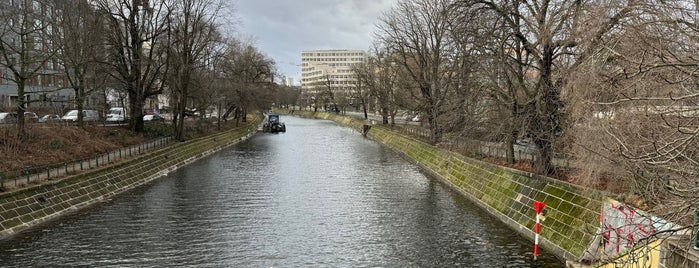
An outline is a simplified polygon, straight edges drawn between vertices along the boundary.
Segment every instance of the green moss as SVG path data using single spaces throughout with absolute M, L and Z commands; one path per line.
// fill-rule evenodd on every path
M 541 225 L 556 231 L 563 229 L 564 227 L 561 223 L 561 222 L 556 220 L 555 218 L 547 216 L 545 221 L 541 222 Z
M 571 216 L 571 217 L 578 218 L 582 216 L 585 210 L 581 207 L 577 206 L 573 206 L 570 212 L 567 214 Z
M 570 216 L 565 214 L 561 214 L 560 216 L 560 220 L 561 222 L 569 227 L 576 226 L 574 225 L 575 223 L 574 218 Z
M 546 200 L 545 201 L 546 206 L 551 209 L 555 209 L 558 210 L 560 205 L 562 202 L 561 200 L 555 197 L 551 196 L 547 196 Z
M 561 241 L 560 240 L 559 244 L 562 248 L 569 249 L 574 247 L 576 243 L 569 239 L 565 239 Z
M 543 202 L 547 196 L 548 195 L 542 192 L 535 191 L 534 193 L 534 197 L 533 199 L 534 201 Z
M 561 198 L 564 196 L 565 192 L 564 190 L 553 186 L 548 186 L 544 188 L 544 192 L 545 192 L 553 196 Z
M 569 214 L 572 210 L 573 206 L 571 203 L 567 202 L 561 202 L 558 207 L 558 210 L 562 212 L 562 213 Z
M 563 241 L 565 240 L 562 235 L 557 232 L 554 232 L 546 236 L 549 240 L 556 241 Z
M 588 203 L 588 198 L 578 195 L 577 195 L 572 198 L 571 202 L 580 206 L 586 206 Z
M 575 217 L 581 219 L 586 219 L 585 222 L 599 222 L 599 211 L 583 210 L 583 212 L 578 216 L 577 217 L 571 213 L 570 215 L 573 217 Z

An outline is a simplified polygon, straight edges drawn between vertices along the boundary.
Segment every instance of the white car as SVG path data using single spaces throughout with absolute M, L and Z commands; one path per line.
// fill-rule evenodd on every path
M 112 107 L 114 108 L 110 108 L 106 115 L 105 121 L 110 122 L 123 122 L 127 120 L 128 118 L 126 112 L 126 110 L 122 107 Z
M 164 118 L 159 116 L 160 115 L 150 114 L 146 114 L 148 115 L 144 115 L 143 118 L 144 121 L 164 121 Z
M 96 110 L 83 110 L 83 120 L 84 122 L 97 121 L 100 119 L 99 114 Z M 68 112 L 61 118 L 62 121 L 75 122 L 78 120 L 78 110 L 72 110 Z
M 17 114 L 14 112 L 1 112 L 0 115 L 0 123 L 8 124 L 11 123 L 17 123 L 18 119 Z
M 59 115 L 51 114 L 47 114 L 38 119 L 38 122 L 41 123 L 48 123 L 57 122 L 61 121 L 61 117 Z

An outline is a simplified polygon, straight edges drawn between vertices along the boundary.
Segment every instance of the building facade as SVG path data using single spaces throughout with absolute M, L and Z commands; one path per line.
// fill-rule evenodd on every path
M 351 104 L 351 99 L 357 90 L 357 79 L 353 71 L 353 67 L 366 61 L 366 53 L 362 50 L 310 50 L 301 52 L 301 82 L 302 94 L 306 99 L 307 103 L 313 105 L 332 105 L 337 106 L 338 103 L 342 103 Z
M 52 1 L 24 1 L 0 0 L 0 17 L 4 18 L 0 21 L 0 37 L 3 49 L 0 53 L 0 111 L 15 111 L 22 102 L 24 107 L 28 111 L 62 114 L 66 110 L 74 106 L 75 92 L 70 86 L 61 60 L 55 55 L 59 54 L 54 38 L 58 33 L 51 23 L 61 14 Z M 91 95 L 84 100 L 87 107 L 92 107 L 104 102 L 99 95 Z M 30 21 L 33 23 L 16 23 L 21 21 Z M 23 89 L 20 94 L 20 84 Z

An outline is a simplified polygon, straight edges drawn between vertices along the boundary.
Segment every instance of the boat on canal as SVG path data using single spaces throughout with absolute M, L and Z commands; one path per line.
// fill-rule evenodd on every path
M 278 114 L 266 114 L 265 118 L 263 122 L 262 129 L 263 132 L 275 133 L 282 132 L 286 132 L 286 128 L 284 123 L 280 121 L 280 115 Z

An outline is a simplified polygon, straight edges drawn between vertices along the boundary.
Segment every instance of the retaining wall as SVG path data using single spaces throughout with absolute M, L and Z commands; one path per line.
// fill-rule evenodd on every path
M 114 165 L 81 174 L 65 179 L 0 194 L 0 239 L 5 239 L 21 231 L 31 227 L 103 201 L 124 192 L 157 179 L 178 168 L 251 136 L 256 130 L 261 119 L 257 118 L 244 127 L 215 135 L 173 144 L 160 150 Z

